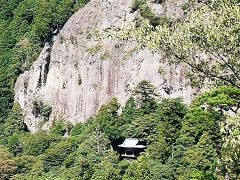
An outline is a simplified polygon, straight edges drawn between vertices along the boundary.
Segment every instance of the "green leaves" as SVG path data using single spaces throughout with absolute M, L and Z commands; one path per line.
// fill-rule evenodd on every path
M 32 64 L 37 58 L 44 44 L 48 38 L 52 36 L 52 34 L 56 29 L 60 29 L 71 15 L 73 14 L 76 7 L 80 7 L 88 2 L 88 0 L 75 1 L 69 0 L 38 0 L 40 1 L 32 0 L 1 0 L 0 3 L 0 50 L 1 48 L 0 57 L 0 65 L 1 63 L 0 72 L 0 114 L 1 122 L 6 117 L 13 105 L 13 90 L 16 79 L 24 70 L 28 70 Z
M 195 106 L 207 105 L 208 107 L 205 108 L 219 108 L 219 110 L 231 111 L 235 113 L 237 113 L 240 105 L 239 106 L 240 98 L 240 89 L 235 87 L 227 86 L 221 86 L 221 87 L 214 89 L 199 96 L 192 104 Z
M 111 140 L 119 138 L 120 135 L 121 137 L 121 132 L 119 132 L 118 126 L 120 125 L 121 121 L 121 119 L 119 119 L 118 114 L 119 104 L 116 98 L 114 98 L 107 104 L 102 106 L 98 112 L 98 113 L 94 122 L 93 120 L 94 125 L 99 128 L 99 130 L 105 133 Z
M 234 108 L 237 106 L 239 91 L 237 88 L 224 86 L 204 93 L 197 98 L 189 108 L 183 104 L 181 99 L 163 99 L 157 103 L 152 95 L 154 94 L 154 87 L 146 83 L 142 83 L 137 92 L 142 96 L 137 96 L 140 100 L 136 106 L 134 98 L 130 98 L 120 116 L 119 110 L 120 106 L 116 99 L 111 100 L 109 103 L 101 107 L 97 115 L 84 124 L 79 124 L 72 128 L 68 137 L 62 137 L 63 133 L 67 130 L 65 125 L 57 123 L 49 133 L 40 132 L 32 135 L 21 131 L 17 131 L 12 134 L 3 142 L 8 149 L 0 147 L 0 164 L 5 168 L 0 168 L 1 173 L 6 177 L 16 177 L 16 179 L 40 178 L 61 179 L 114 179 L 118 180 L 123 179 L 137 180 L 141 179 L 145 180 L 160 179 L 166 180 L 177 179 L 214 179 L 223 177 L 227 174 L 232 178 L 239 178 L 239 131 L 239 116 L 229 117 L 221 111 L 227 111 L 221 108 L 224 104 L 229 108 Z M 125 160 L 121 161 L 117 152 L 113 150 L 123 139 L 131 136 L 147 140 L 147 149 L 135 160 L 129 162 Z M 142 110 L 142 103 L 146 103 L 145 99 L 154 100 L 155 103 L 154 110 L 144 114 Z M 18 112 L 17 104 L 14 109 Z M 13 113 L 17 118 L 18 113 Z M 1 162 L 1 157 L 4 158 Z
M 159 122 L 159 120 L 152 115 L 143 115 L 141 116 L 135 117 L 132 122 L 129 128 L 129 132 L 128 133 L 131 137 L 135 137 L 149 140 L 150 141 L 154 138 L 151 136 L 155 136 L 157 133 L 157 129 Z
M 216 179 L 216 178 L 213 172 L 214 172 L 217 165 L 216 161 L 217 157 L 217 153 L 216 149 L 212 146 L 213 142 L 211 140 L 211 135 L 207 133 L 204 133 L 197 144 L 189 148 L 185 153 L 181 163 L 185 168 L 185 169 L 181 167 L 177 170 L 182 173 L 181 174 L 179 178 L 180 179 L 195 179 L 193 178 L 200 179 L 205 179 L 207 178 L 212 179 Z
M 226 122 L 223 122 L 220 124 L 223 143 L 223 145 L 221 151 L 221 156 L 219 165 L 223 176 L 225 175 L 224 173 L 228 172 L 230 177 L 235 178 L 239 178 L 239 174 L 240 160 L 239 162 L 240 156 L 240 140 L 239 142 L 240 134 L 240 119 L 238 114 L 237 116 L 229 117 L 227 118 Z
M 0 95 L 1 93 L 0 100 L 0 123 L 2 123 L 7 120 L 5 119 L 7 115 L 10 111 L 12 107 L 13 104 L 12 104 L 14 100 L 13 99 L 13 92 L 6 88 L 1 88 L 0 86 Z
M 16 103 L 8 116 L 7 120 L 6 118 L 5 129 L 4 134 L 7 136 L 9 136 L 13 134 L 13 133 L 17 133 L 22 132 L 26 130 L 26 124 L 25 126 L 22 112 L 20 105 L 17 103 Z
M 39 133 L 35 133 L 37 134 L 27 136 L 21 140 L 22 142 L 23 154 L 28 155 L 37 156 L 43 154 L 47 148 L 48 149 L 50 146 L 51 145 L 56 143 L 61 140 L 59 139 L 61 138 L 57 138 L 53 136 L 49 135 L 45 133 L 41 133 L 41 132 Z
M 191 70 L 188 74 L 193 86 L 201 87 L 207 83 L 217 86 L 220 85 L 230 85 L 240 88 L 240 80 L 239 45 L 240 13 L 240 9 L 237 0 L 228 1 L 224 0 L 217 1 L 213 0 L 205 3 L 197 3 L 197 1 L 192 1 L 191 4 L 194 11 L 189 14 L 188 18 L 184 21 L 177 22 L 170 25 L 167 23 L 158 24 L 159 26 L 152 25 L 151 18 L 144 16 L 145 20 L 141 19 L 141 23 L 130 24 L 129 27 L 121 29 L 116 32 L 110 32 L 111 37 L 119 39 L 135 39 L 142 47 L 146 47 L 153 51 L 159 50 L 165 52 L 167 56 L 167 60 L 172 63 L 180 63 L 187 64 Z M 139 9 L 143 6 L 145 1 L 136 1 L 133 5 L 133 10 Z
M 41 159 L 43 162 L 43 167 L 46 172 L 47 172 L 53 169 L 57 168 L 62 165 L 62 164 L 67 156 L 69 154 L 74 150 L 74 146 L 77 146 L 69 140 L 65 140 L 58 143 L 58 144 L 53 147 L 48 149 L 43 155 Z
M 17 169 L 16 162 L 14 161 L 12 156 L 5 147 L 1 146 L 0 147 L 0 168 L 1 166 L 0 171 L 0 178 L 3 179 L 8 179 L 13 175 L 14 175 Z
M 155 98 L 159 95 L 156 94 L 154 86 L 150 84 L 150 82 L 144 80 L 140 82 L 134 90 L 134 92 L 133 92 L 143 113 L 146 114 L 148 114 L 152 112 L 156 109 L 156 102 Z
M 170 19 L 166 16 L 162 16 L 160 17 L 154 14 L 154 13 L 150 7 L 147 4 L 146 0 L 134 0 L 132 5 L 131 8 L 133 12 L 140 10 L 140 12 L 141 16 L 149 20 L 150 24 L 155 27 L 159 25 L 169 24 L 170 23 Z M 141 22 L 141 19 L 139 19 L 136 21 L 136 25 L 139 26 L 140 26 Z M 154 2 L 161 3 L 165 0 L 157 0 Z

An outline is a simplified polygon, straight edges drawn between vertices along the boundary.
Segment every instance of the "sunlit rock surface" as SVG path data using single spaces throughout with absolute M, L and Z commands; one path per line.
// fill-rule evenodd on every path
M 18 79 L 15 88 L 15 100 L 19 102 L 25 114 L 25 121 L 29 128 L 33 133 L 42 128 L 47 130 L 55 118 L 56 120 L 63 119 L 69 121 L 74 124 L 78 122 L 83 122 L 95 114 L 99 107 L 109 101 L 111 98 L 116 97 L 122 105 L 130 96 L 133 89 L 139 82 L 145 79 L 149 81 L 156 87 L 159 94 L 164 97 L 182 97 L 187 104 L 199 90 L 193 90 L 188 84 L 186 73 L 187 69 L 183 66 L 169 65 L 161 54 L 152 54 L 148 49 L 137 50 L 136 45 L 132 42 L 119 42 L 115 40 L 102 40 L 97 41 L 92 37 L 97 34 L 101 34 L 105 30 L 119 28 L 129 23 L 139 16 L 139 12 L 132 13 L 130 8 L 131 4 L 130 0 L 96 0 L 92 1 L 70 18 L 58 35 L 59 36 L 53 38 L 53 42 L 46 44 L 40 56 L 32 66 L 30 71 L 24 72 Z M 33 112 L 33 101 L 41 101 L 45 104 L 52 107 L 52 112 L 48 122 L 40 116 L 36 116 Z M 166 11 L 175 19 L 182 18 L 183 14 L 180 5 L 176 4 L 174 9 Z M 154 5 L 154 9 L 161 13 L 162 5 Z M 172 8 L 173 1 L 168 1 L 166 6 Z

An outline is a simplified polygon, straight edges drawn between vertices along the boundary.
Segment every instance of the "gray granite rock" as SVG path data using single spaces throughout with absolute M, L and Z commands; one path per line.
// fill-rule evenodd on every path
M 15 88 L 15 100 L 19 102 L 25 114 L 25 121 L 30 130 L 34 133 L 41 128 L 48 129 L 54 119 L 64 119 L 74 124 L 78 122 L 84 122 L 96 113 L 100 106 L 104 104 L 114 97 L 118 98 L 120 103 L 124 104 L 131 94 L 132 89 L 141 81 L 145 79 L 149 81 L 156 87 L 159 94 L 163 97 L 182 97 L 186 103 L 189 103 L 197 92 L 187 85 L 188 81 L 185 75 L 187 68 L 183 66 L 166 64 L 164 57 L 159 53 L 152 54 L 148 49 L 136 50 L 136 44 L 127 41 L 123 42 L 108 39 L 99 41 L 92 38 L 92 34 L 101 34 L 104 30 L 122 27 L 135 19 L 140 12 L 130 13 L 131 0 L 93 0 L 70 18 L 58 35 L 54 40 L 53 44 L 46 44 L 41 54 L 29 71 L 25 72 L 18 78 Z M 36 117 L 33 112 L 33 101 L 42 101 L 43 103 L 52 107 L 52 112 L 48 121 L 45 120 L 41 117 Z M 170 4 L 165 5 L 170 7 Z

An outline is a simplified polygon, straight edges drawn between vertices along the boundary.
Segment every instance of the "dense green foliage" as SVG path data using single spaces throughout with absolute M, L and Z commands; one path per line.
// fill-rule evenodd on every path
M 54 127 L 48 132 L 40 132 L 33 135 L 27 132 L 23 127 L 21 123 L 21 111 L 18 104 L 16 104 L 9 116 L 10 120 L 15 113 L 16 117 L 15 129 L 12 128 L 12 120 L 7 123 L 5 128 L 11 130 L 6 133 L 5 140 L 0 143 L 4 146 L 0 146 L 1 164 L 0 172 L 2 180 L 11 177 L 18 179 L 95 179 L 137 180 L 174 179 L 184 180 L 189 179 L 223 179 L 226 174 L 230 177 L 236 179 L 240 177 L 239 166 L 239 154 L 240 144 L 238 140 L 239 136 L 239 116 L 233 117 L 228 117 L 224 112 L 234 110 L 238 107 L 236 101 L 240 96 L 240 90 L 235 88 L 225 86 L 205 93 L 196 98 L 193 102 L 190 107 L 186 107 L 180 99 L 163 99 L 157 101 L 157 95 L 153 86 L 148 81 L 141 81 L 134 90 L 133 95 L 122 109 L 122 113 L 119 113 L 120 106 L 116 99 L 112 99 L 109 103 L 101 107 L 96 116 L 90 119 L 84 124 L 79 124 L 72 126 L 59 121 L 54 123 Z M 147 140 L 147 149 L 135 160 L 121 160 L 115 145 L 122 143 L 126 137 L 135 137 Z M 69 136 L 64 136 L 67 131 Z

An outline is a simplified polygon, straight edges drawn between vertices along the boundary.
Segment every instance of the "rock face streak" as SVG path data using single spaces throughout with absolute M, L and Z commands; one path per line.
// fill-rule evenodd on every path
M 52 44 L 47 43 L 42 51 L 40 56 L 29 71 L 23 73 L 18 79 L 15 88 L 15 100 L 19 102 L 25 114 L 25 121 L 30 130 L 34 133 L 40 128 L 49 128 L 53 119 L 62 118 L 67 120 L 72 123 L 83 122 L 95 114 L 99 107 L 107 102 L 114 97 L 118 98 L 120 103 L 124 104 L 131 94 L 132 89 L 142 80 L 146 79 L 154 85 L 162 96 L 169 97 L 181 97 L 188 103 L 196 92 L 187 85 L 187 80 L 185 76 L 186 68 L 182 66 L 170 65 L 164 62 L 164 58 L 159 54 L 152 54 L 149 50 L 145 49 L 136 51 L 134 43 L 128 42 L 119 42 L 115 40 L 105 40 L 97 41 L 92 38 L 92 34 L 101 33 L 105 30 L 121 27 L 132 21 L 137 17 L 139 12 L 130 13 L 131 0 L 94 0 L 76 13 L 66 24 L 56 38 L 55 36 Z M 36 117 L 33 112 L 33 101 L 40 101 L 52 107 L 52 112 L 48 121 L 44 120 L 40 117 Z

